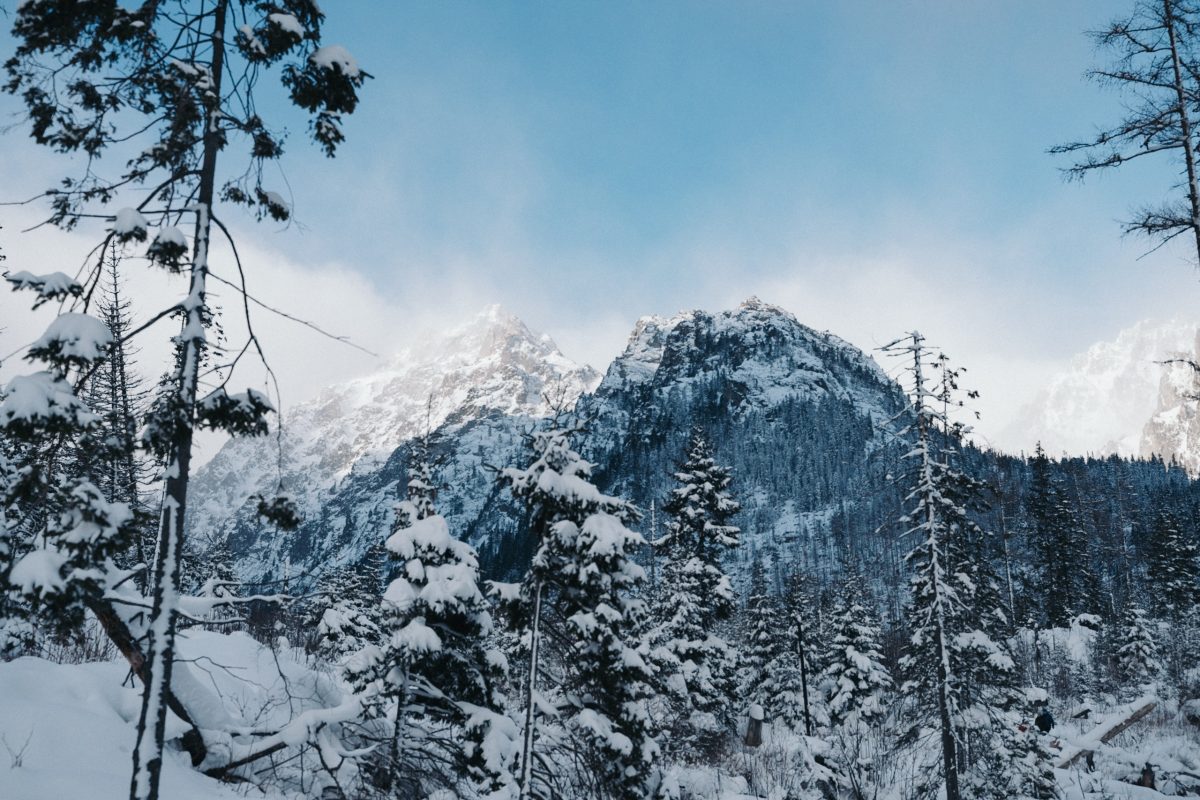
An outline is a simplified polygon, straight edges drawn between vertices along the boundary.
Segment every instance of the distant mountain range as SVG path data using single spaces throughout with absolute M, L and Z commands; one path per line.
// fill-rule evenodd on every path
M 317 397 L 296 407 L 283 420 L 278 433 L 267 438 L 229 440 L 199 472 L 190 491 L 189 509 L 192 531 L 221 531 L 255 494 L 289 493 L 306 516 L 319 512 L 325 500 L 353 473 L 377 470 L 400 445 L 423 433 L 494 413 L 521 418 L 538 418 L 550 413 L 547 398 L 561 395 L 571 402 L 598 384 L 599 374 L 564 357 L 550 338 L 533 333 L 517 318 L 492 305 L 467 324 L 436 338 L 414 342 L 375 373 L 324 389 Z
M 228 540 L 243 578 L 257 579 L 312 575 L 331 565 L 356 562 L 386 534 L 403 482 L 413 437 L 431 430 L 443 488 L 438 503 L 459 535 L 477 544 L 492 575 L 517 570 L 530 544 L 523 539 L 521 514 L 496 487 L 494 469 L 526 458 L 523 435 L 550 413 L 552 404 L 575 405 L 591 431 L 577 444 L 596 465 L 596 479 L 605 490 L 623 492 L 648 511 L 665 493 L 692 425 L 707 429 L 720 458 L 733 467 L 745 519 L 753 521 L 743 558 L 834 564 L 838 540 L 825 535 L 857 513 L 875 512 L 850 498 L 886 465 L 871 461 L 881 442 L 880 422 L 901 407 L 901 392 L 874 360 L 838 337 L 808 328 L 784 310 L 752 298 L 734 310 L 717 313 L 697 311 L 638 320 L 624 352 L 600 376 L 566 359 L 550 340 L 494 307 L 466 326 L 395 357 L 382 371 L 329 389 L 288 415 L 281 435 L 267 439 L 230 441 L 196 476 L 192 496 L 191 530 L 202 541 Z M 298 534 L 286 536 L 264 529 L 253 513 L 255 494 L 275 494 L 280 487 L 297 501 L 305 520 Z
M 731 467 L 745 541 L 728 566 L 737 579 L 758 559 L 778 581 L 794 567 L 826 575 L 850 557 L 872 565 L 872 581 L 890 596 L 899 598 L 904 577 L 896 541 L 874 534 L 899 516 L 903 498 L 887 479 L 897 471 L 899 452 L 884 425 L 904 404 L 902 391 L 873 358 L 833 334 L 813 330 L 779 307 L 751 298 L 735 309 L 714 313 L 699 310 L 638 320 L 623 351 L 601 375 L 566 358 L 551 340 L 495 306 L 464 326 L 410 347 L 373 374 L 330 388 L 288 414 L 281 433 L 268 439 L 231 441 L 195 475 L 190 520 L 195 540 L 228 543 L 240 575 L 251 582 L 289 576 L 305 585 L 330 566 L 358 563 L 385 538 L 404 486 L 415 438 L 429 432 L 441 487 L 438 503 L 456 534 L 479 548 L 485 571 L 493 577 L 513 577 L 525 569 L 532 547 L 522 511 L 497 487 L 495 469 L 527 460 L 525 435 L 558 408 L 573 408 L 589 429 L 576 444 L 594 465 L 594 478 L 603 490 L 625 495 L 646 512 L 640 527 L 651 538 L 689 431 L 699 425 L 713 442 L 718 459 Z M 1189 368 L 1165 370 L 1157 361 L 1194 350 L 1196 326 L 1174 322 L 1160 325 L 1142 323 L 1075 359 L 1011 425 L 1003 443 L 1029 448 L 1040 439 L 1051 453 L 1138 455 L 1153 449 L 1200 468 L 1200 430 Z M 265 526 L 254 514 L 255 494 L 273 495 L 281 490 L 295 498 L 304 519 L 299 531 L 286 535 Z M 1015 469 L 988 455 L 980 467 L 1003 479 Z
M 1114 340 L 1098 343 L 1074 358 L 1067 369 L 1054 376 L 1030 403 L 1026 405 L 994 440 L 1000 449 L 1029 452 L 1039 440 L 1050 455 L 1115 454 L 1132 457 L 1147 457 L 1154 454 L 1181 460 L 1194 475 L 1200 464 L 1200 430 L 1194 430 L 1195 403 L 1186 396 L 1192 393 L 1192 369 L 1179 365 L 1167 366 L 1162 362 L 1178 358 L 1196 358 L 1197 323 L 1173 320 L 1165 322 L 1143 321 L 1120 332 Z

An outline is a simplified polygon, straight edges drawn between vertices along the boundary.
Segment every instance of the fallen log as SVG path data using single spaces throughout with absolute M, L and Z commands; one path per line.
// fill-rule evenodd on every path
M 1088 759 L 1093 755 L 1100 744 L 1106 744 L 1145 717 L 1157 706 L 1157 700 L 1148 700 L 1140 704 L 1124 717 L 1100 726 L 1088 737 L 1088 741 L 1083 745 L 1078 747 L 1074 753 L 1065 756 L 1057 766 L 1064 769 L 1071 767 L 1081 759 Z
M 149 676 L 145 657 L 136 638 L 125 622 L 106 599 L 88 599 L 87 606 L 99 622 L 106 634 L 129 664 L 134 675 L 144 684 Z M 184 705 L 168 687 L 166 691 L 166 699 L 169 709 L 190 728 L 180 740 L 184 750 L 189 753 L 193 767 L 199 766 L 207 756 L 207 749 L 202 734 Z

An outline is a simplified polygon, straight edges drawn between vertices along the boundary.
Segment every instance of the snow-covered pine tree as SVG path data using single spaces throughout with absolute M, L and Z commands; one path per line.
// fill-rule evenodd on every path
M 1151 623 L 1143 609 L 1131 603 L 1123 611 L 1115 634 L 1113 644 L 1115 648 L 1114 665 L 1121 695 L 1131 696 L 1144 691 L 1160 674 L 1162 667 Z
M 645 604 L 635 594 L 646 575 L 630 556 L 645 540 L 626 526 L 640 515 L 626 500 L 602 494 L 589 480 L 592 466 L 572 448 L 570 438 L 582 431 L 579 427 L 567 427 L 560 411 L 545 428 L 530 434 L 531 464 L 503 469 L 499 481 L 530 509 L 530 527 L 538 545 L 517 599 L 528 628 L 530 660 L 524 692 L 525 717 L 520 756 L 519 796 L 523 799 L 541 795 L 548 776 L 537 776 L 537 728 L 547 687 L 538 682 L 544 670 L 542 639 L 551 621 L 562 644 L 562 678 L 556 716 L 578 746 L 577 758 L 585 773 L 573 777 L 606 797 L 632 800 L 654 796 L 659 786 L 658 751 L 648 711 L 654 677 L 644 636 Z
M 826 642 L 820 686 L 823 692 L 823 708 L 827 713 L 830 725 L 824 734 L 830 745 L 830 763 L 838 780 L 854 797 L 870 796 L 879 780 L 879 752 L 885 740 L 882 725 L 888 707 L 893 684 L 883 660 L 880 643 L 880 627 L 865 588 L 865 578 L 852 566 L 848 566 L 835 589 L 836 598 L 827 621 Z
M 911 450 L 905 455 L 912 466 L 903 478 L 910 510 L 901 520 L 906 536 L 917 536 L 916 544 L 905 557 L 912 572 L 912 599 L 909 613 L 912 638 L 900 666 L 906 678 L 900 692 L 911 699 L 915 715 L 905 739 L 915 742 L 924 727 L 936 729 L 941 751 L 941 779 L 947 800 L 961 800 L 960 774 L 961 764 L 959 728 L 962 710 L 961 679 L 956 673 L 952 653 L 957 619 L 966 607 L 954 578 L 953 563 L 958 560 L 954 535 L 962 512 L 948 490 L 957 476 L 947 460 L 947 447 L 938 434 L 949 422 L 936 406 L 941 398 L 928 386 L 926 372 L 930 352 L 920 334 L 915 332 L 884 347 L 883 351 L 911 358 L 911 385 L 908 414 L 911 421 L 901 434 L 909 440 Z
M 5 445 L 0 442 L 0 661 L 6 661 L 25 654 L 34 648 L 35 636 L 26 605 L 19 593 L 10 581 L 11 568 L 15 565 L 21 544 L 14 490 L 19 480 L 18 472 L 9 460 Z M 4 393 L 0 390 L 0 402 Z
M 1004 800 L 1011 798 L 1025 800 L 1046 800 L 1060 796 L 1053 770 L 1053 754 L 1044 738 L 1029 722 L 1037 714 L 1029 700 L 1031 694 L 1021 683 L 1022 676 L 1006 642 L 1012 630 L 998 579 L 988 558 L 987 533 L 970 518 L 963 518 L 959 534 L 963 538 L 962 558 L 957 577 L 961 597 L 970 599 L 961 616 L 951 652 L 956 673 L 961 677 L 962 724 L 960 734 L 963 761 L 969 768 L 964 776 L 964 794 L 977 800 Z M 970 496 L 961 498 L 965 506 L 971 507 Z
M 282 155 L 281 138 L 256 111 L 255 85 L 275 65 L 293 104 L 312 114 L 311 134 L 329 156 L 343 139 L 340 118 L 356 109 L 358 91 L 367 76 L 342 46 L 320 46 L 322 12 L 309 0 L 215 0 L 211 2 L 145 3 L 131 9 L 118 3 L 30 0 L 15 10 L 13 54 L 6 60 L 4 89 L 24 101 L 34 140 L 89 166 L 111 149 L 132 155 L 110 179 L 84 165 L 82 177 L 64 179 L 46 194 L 51 204 L 49 222 L 69 229 L 88 218 L 107 218 L 111 226 L 98 252 L 105 253 L 108 243 L 146 241 L 158 227 L 145 253 L 152 263 L 189 277 L 186 296 L 158 316 L 177 315 L 181 320 L 171 387 L 149 425 L 149 442 L 164 465 L 165 495 L 157 545 L 146 653 L 138 672 L 145 682 L 131 785 L 132 800 L 157 799 L 171 683 L 193 433 L 198 424 L 219 427 L 234 434 L 262 433 L 270 406 L 259 393 L 230 396 L 224 388 L 230 374 L 218 373 L 218 384 L 205 398 L 201 393 L 201 368 L 214 311 L 207 301 L 210 255 L 215 249 L 214 234 L 230 234 L 215 212 L 219 200 L 253 207 L 260 218 L 287 219 L 291 211 L 282 196 L 262 186 L 263 163 Z M 238 138 L 249 158 L 229 174 L 220 170 L 221 154 Z M 55 321 L 49 333 L 81 333 L 74 307 Z M 62 393 L 52 381 L 42 380 L 40 395 Z M 120 207 L 119 202 L 136 191 L 137 207 Z M 85 308 L 92 293 L 78 292 L 76 306 Z M 190 242 L 179 226 L 193 222 Z M 99 278 L 97 267 L 87 281 Z
M 202 582 L 198 593 L 205 598 L 222 598 L 231 600 L 237 596 L 237 589 L 240 584 L 234 565 L 234 559 L 227 538 L 222 538 L 219 543 L 207 549 L 198 577 Z M 227 622 L 239 616 L 239 612 L 231 601 L 230 605 L 214 608 L 210 613 L 216 627 L 225 627 Z
M 906 558 L 913 571 L 913 594 L 909 612 L 912 639 L 900 665 L 906 679 L 901 691 L 910 704 L 912 724 L 904 738 L 912 744 L 920 739 L 922 730 L 934 729 L 940 741 L 942 779 L 947 800 L 990 791 L 1016 772 L 1024 753 L 1006 745 L 1021 696 L 1014 663 L 999 633 L 1007 622 L 997 582 L 988 561 L 985 533 L 973 517 L 984 507 L 981 484 L 956 466 L 968 428 L 951 417 L 951 411 L 964 405 L 957 397 L 959 372 L 940 353 L 928 364 L 931 352 L 916 331 L 883 349 L 911 360 L 909 423 L 902 436 L 908 439 L 910 468 L 904 478 L 910 510 L 902 519 L 908 534 L 920 537 Z
M 382 597 L 381 626 L 385 635 L 380 646 L 367 646 L 351 660 L 347 673 L 369 718 L 392 720 L 392 726 L 376 784 L 402 796 L 423 796 L 442 785 L 453 786 L 460 776 L 469 775 L 477 787 L 498 791 L 513 784 L 508 768 L 509 743 L 515 738 L 515 727 L 500 711 L 496 683 L 503 670 L 503 659 L 485 645 L 492 628 L 492 616 L 479 587 L 478 559 L 473 547 L 451 536 L 446 520 L 436 511 L 436 487 L 425 447 L 420 447 L 412 461 L 405 500 L 397 506 L 395 525 L 385 545 L 399 569 Z
M 780 666 L 779 659 L 783 652 L 786 625 L 777 599 L 768 589 L 761 558 L 756 558 L 752 563 L 749 598 L 747 599 L 745 637 L 743 648 L 743 678 L 740 696 L 745 706 L 756 704 L 764 707 L 768 719 L 773 719 L 781 712 L 773 705 L 780 692 L 779 676 Z
M 42 365 L 41 371 L 14 377 L 0 394 L 0 454 L 8 466 L 0 472 L 0 502 L 6 515 L 0 590 L 6 597 L 1 606 L 10 620 L 24 618 L 35 612 L 47 626 L 60 630 L 74 628 L 82 621 L 84 608 L 102 598 L 117 570 L 112 560 L 129 545 L 131 511 L 125 503 L 108 501 L 72 456 L 83 451 L 99 457 L 116 457 L 117 444 L 105 436 L 98 417 L 87 409 L 75 387 L 104 360 L 113 341 L 103 321 L 83 313 L 63 313 L 54 319 L 44 334 L 28 348 L 25 359 Z M 35 292 L 34 308 L 46 302 L 69 301 L 83 293 L 83 287 L 62 273 L 42 277 L 23 272 L 5 276 L 14 289 Z M 5 628 L 23 625 L 9 621 Z
M 886 712 L 888 697 L 894 684 L 884 663 L 880 647 L 880 625 L 865 595 L 864 588 L 865 580 L 857 570 L 851 569 L 843 580 L 830 619 L 828 649 L 823 676 L 829 689 L 826 701 L 831 724 L 845 728 L 877 723 Z
M 1189 615 L 1200 601 L 1200 566 L 1196 544 L 1185 534 L 1178 518 L 1165 508 L 1157 513 L 1154 520 L 1147 556 L 1147 586 L 1151 599 L 1150 610 L 1156 617 L 1178 623 Z
M 803 730 L 806 735 L 812 736 L 818 719 L 825 719 L 823 706 L 818 709 L 817 685 L 822 666 L 819 656 L 822 626 L 819 606 L 809 577 L 799 572 L 794 572 L 789 577 L 784 599 L 783 630 L 785 635 L 776 680 L 777 693 L 772 703 L 780 719 L 793 729 Z
M 717 746 L 733 729 L 737 688 L 734 658 L 728 642 L 714 631 L 714 622 L 729 618 L 734 609 L 734 593 L 729 579 L 722 569 L 722 556 L 740 542 L 740 530 L 729 522 L 741 507 L 728 491 L 732 480 L 727 469 L 717 464 L 703 430 L 692 431 L 684 461 L 673 474 L 677 485 L 662 508 L 669 518 L 665 533 L 654 545 L 666 557 L 662 570 L 664 591 L 660 591 L 656 611 L 655 642 L 667 686 L 673 684 L 677 695 L 667 724 L 672 730 L 674 743 L 693 755 Z
M 343 668 L 350 658 L 369 645 L 379 643 L 382 639 L 378 609 L 378 594 L 367 587 L 359 571 L 352 565 L 342 565 L 329 570 L 321 576 L 315 598 L 310 607 L 309 616 L 314 634 L 313 648 L 320 659 L 334 668 Z
M 952 410 L 966 408 L 958 393 L 962 369 L 952 367 L 943 353 L 933 358 L 934 387 L 928 398 L 929 420 L 926 433 L 937 455 L 931 459 L 921 456 L 919 474 L 932 476 L 924 493 L 913 493 L 926 524 L 935 518 L 939 531 L 943 599 L 942 630 L 948 637 L 941 657 L 947 678 L 944 691 L 954 712 L 949 715 L 962 795 L 978 799 L 1057 797 L 1057 791 L 1044 743 L 1021 734 L 1021 723 L 1032 715 L 1025 699 L 1030 695 L 1020 686 L 1020 675 L 1005 640 L 1013 628 L 991 560 L 991 535 L 976 521 L 987 508 L 985 485 L 958 467 L 969 426 L 951 417 Z M 908 685 L 931 698 L 936 690 L 928 685 L 931 659 L 939 657 L 928 639 L 922 648 L 918 630 L 901 666 L 918 678 Z M 920 611 L 924 593 L 926 608 L 937 589 L 932 580 L 933 549 L 927 537 L 923 554 L 925 574 L 915 576 L 913 611 Z M 923 344 L 919 334 L 913 334 L 905 352 L 913 358 L 913 384 L 920 386 Z M 946 728 L 941 727 L 944 771 L 946 750 Z

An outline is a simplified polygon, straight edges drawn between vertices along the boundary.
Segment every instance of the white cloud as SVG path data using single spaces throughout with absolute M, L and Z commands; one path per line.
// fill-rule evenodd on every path
M 456 323 L 466 314 L 443 301 L 429 303 L 430 293 L 388 299 L 361 273 L 343 264 L 300 265 L 278 256 L 247 235 L 239 243 L 250 295 L 267 304 L 377 353 L 377 358 L 251 303 L 251 322 L 279 382 L 283 411 L 313 395 L 322 387 L 371 371 L 388 355 L 433 328 Z M 97 238 L 84 232 L 65 232 L 47 227 L 27 234 L 9 233 L 34 218 L 32 211 L 6 215 L 5 233 L 0 243 L 7 258 L 4 268 L 42 273 L 53 271 L 76 272 Z M 0 292 L 0 381 L 26 368 L 22 349 L 40 335 L 56 312 L 52 306 L 30 311 L 27 293 Z M 135 327 L 185 294 L 185 279 L 148 265 L 143 258 L 130 257 L 121 265 L 125 296 L 130 300 Z M 220 332 L 210 333 L 210 342 L 222 341 L 226 353 L 215 361 L 228 362 L 248 338 L 241 296 L 233 289 L 214 280 L 209 283 L 211 303 L 221 309 Z M 137 370 L 151 382 L 170 368 L 171 338 L 179 323 L 165 318 L 135 338 Z M 240 361 L 231 384 L 235 388 L 253 387 L 275 392 L 261 363 L 250 352 Z M 216 247 L 211 261 L 215 275 L 237 282 L 237 272 L 228 248 Z M 206 460 L 220 442 L 209 435 L 201 441 L 198 460 Z M 461 310 L 471 314 L 481 306 L 462 297 Z

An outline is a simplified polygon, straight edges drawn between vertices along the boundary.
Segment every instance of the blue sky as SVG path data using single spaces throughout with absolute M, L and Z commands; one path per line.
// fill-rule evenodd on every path
M 1028 281 L 1033 292 L 1063 295 L 1096 283 L 1092 302 L 1107 303 L 1104 285 L 1109 269 L 1138 270 L 1139 241 L 1122 246 L 1116 221 L 1135 203 L 1156 200 L 1171 177 L 1165 165 L 1068 186 L 1045 149 L 1116 117 L 1119 99 L 1081 80 L 1095 53 L 1082 30 L 1100 25 L 1125 2 L 713 3 L 410 3 L 384 15 L 373 2 L 331 8 L 328 37 L 346 42 L 377 77 L 366 90 L 362 113 L 350 124 L 351 143 L 338 161 L 290 171 L 300 218 L 312 227 L 302 236 L 278 237 L 278 246 L 296 257 L 344 258 L 347 253 L 387 291 L 400 291 L 431 269 L 493 288 L 509 306 L 576 305 L 578 296 L 637 315 L 710 301 L 715 288 L 786 277 L 799 260 L 845 262 L 903 251 L 914 259 L 943 260 L 939 245 L 996 279 Z M 726 259 L 724 269 L 694 260 L 701 247 Z M 372 235 L 347 242 L 349 231 L 371 230 Z M 1186 285 L 1190 276 L 1178 268 L 1171 281 Z M 346 188 L 316 197 L 330 183 Z
M 1146 164 L 1079 185 L 1065 183 L 1046 148 L 1116 119 L 1120 100 L 1081 78 L 1098 57 L 1084 33 L 1128 6 L 1129 0 L 973 2 L 500 2 L 327 2 L 326 41 L 343 43 L 373 75 L 338 159 L 329 162 L 302 141 L 303 122 L 294 116 L 284 169 L 299 224 L 287 228 L 238 226 L 262 256 L 294 264 L 301 292 L 306 274 L 339 269 L 383 306 L 379 322 L 353 332 L 381 351 L 400 346 L 417 318 L 457 320 L 494 301 L 554 336 L 569 355 L 601 366 L 619 350 L 636 317 L 694 307 L 725 308 L 751 293 L 785 306 L 804 321 L 868 347 L 918 326 L 982 376 L 988 410 L 1002 416 L 1070 355 L 1142 318 L 1195 314 L 1198 282 L 1184 250 L 1166 250 L 1139 262 L 1146 243 L 1120 239 L 1119 221 L 1133 205 L 1161 200 L 1173 176 L 1168 163 Z M 3 145 L 14 157 L 0 176 L 35 189 L 54 166 L 10 133 Z

